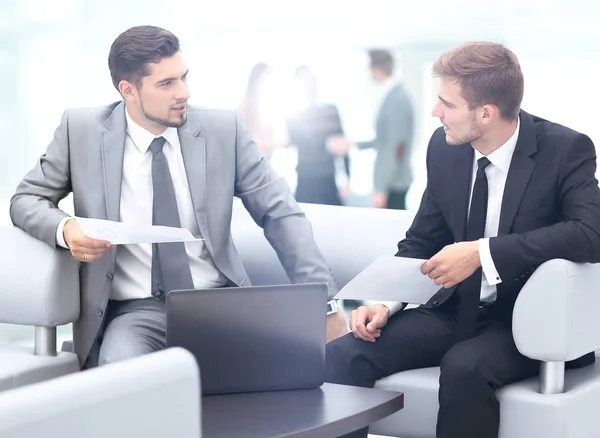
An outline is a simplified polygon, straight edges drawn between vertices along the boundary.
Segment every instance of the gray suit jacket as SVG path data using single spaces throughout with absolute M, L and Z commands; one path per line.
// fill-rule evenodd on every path
M 410 156 L 412 147 L 414 127 L 414 112 L 412 103 L 408 94 L 402 85 L 397 84 L 386 95 L 379 111 L 376 123 L 376 139 L 370 142 L 362 142 L 357 145 L 362 149 L 371 147 L 376 149 L 377 155 L 374 166 L 374 188 L 376 192 L 388 193 L 392 191 L 406 191 L 412 183 L 412 174 L 410 164 Z M 398 149 L 402 143 L 403 150 Z
M 319 282 L 328 284 L 330 298 L 337 292 L 332 275 L 313 238 L 311 226 L 298 206 L 283 179 L 278 177 L 265 159 L 260 156 L 254 143 L 248 136 L 234 112 L 189 108 L 187 123 L 178 131 L 197 222 L 216 267 L 228 278 L 231 285 L 248 286 L 249 281 L 232 239 L 230 229 L 233 196 L 239 197 L 257 224 L 261 226 L 293 283 Z M 56 233 L 60 220 L 68 215 L 57 207 L 58 202 L 72 191 L 76 216 L 119 221 L 123 161 L 126 133 L 125 104 L 120 102 L 105 107 L 67 110 L 46 152 L 19 185 L 11 201 L 10 214 L 14 224 L 52 247 L 56 247 Z M 80 270 L 81 311 L 79 320 L 74 324 L 74 345 L 81 364 L 85 362 L 102 328 L 115 268 L 116 253 L 114 249 L 95 263 L 82 263 Z

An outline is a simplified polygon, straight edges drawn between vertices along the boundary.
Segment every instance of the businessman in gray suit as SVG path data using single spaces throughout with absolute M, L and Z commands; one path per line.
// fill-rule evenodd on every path
M 174 289 L 248 286 L 250 282 L 234 245 L 230 230 L 233 196 L 240 198 L 277 253 L 291 281 L 295 283 L 319 282 L 328 284 L 330 298 L 337 292 L 332 276 L 313 238 L 311 226 L 299 208 L 283 179 L 278 177 L 262 157 L 233 112 L 204 110 L 188 106 L 187 69 L 176 37 L 166 30 L 151 26 L 139 26 L 125 31 L 111 44 L 109 66 L 113 83 L 124 100 L 106 107 L 67 110 L 46 152 L 19 185 L 11 201 L 10 212 L 13 223 L 53 247 L 65 247 L 80 263 L 81 312 L 79 320 L 74 325 L 74 346 L 81 365 L 92 366 L 126 359 L 155 351 L 165 347 L 165 293 Z M 57 208 L 58 202 L 73 192 L 75 216 L 119 221 L 130 224 L 180 226 L 205 240 L 191 243 L 167 243 L 118 246 L 84 236 L 76 220 Z M 343 313 L 328 315 L 328 341 L 347 333 Z

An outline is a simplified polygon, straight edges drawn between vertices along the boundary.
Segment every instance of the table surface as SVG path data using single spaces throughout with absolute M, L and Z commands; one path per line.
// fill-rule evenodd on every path
M 202 404 L 203 438 L 318 438 L 336 437 L 367 426 L 400 410 L 404 405 L 404 395 L 398 392 L 325 383 L 321 388 L 300 390 L 224 395 L 203 396 Z

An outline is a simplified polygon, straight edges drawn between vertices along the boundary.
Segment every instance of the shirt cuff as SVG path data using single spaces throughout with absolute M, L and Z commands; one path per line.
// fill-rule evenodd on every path
M 73 219 L 75 219 L 71 217 L 64 217 L 60 222 L 57 228 L 56 235 L 56 241 L 59 246 L 66 249 L 70 249 L 69 248 L 64 239 L 64 227 L 67 221 Z
M 488 285 L 493 286 L 498 284 L 502 282 L 491 255 L 489 240 L 489 238 L 483 238 L 479 240 L 479 253 L 482 270 Z
M 391 316 L 401 310 L 403 306 L 403 303 L 399 302 L 387 301 L 379 301 L 375 303 L 372 305 L 379 304 L 386 306 L 389 310 L 389 316 Z

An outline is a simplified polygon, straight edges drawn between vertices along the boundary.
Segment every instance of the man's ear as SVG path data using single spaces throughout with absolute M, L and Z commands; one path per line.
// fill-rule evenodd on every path
M 500 116 L 499 109 L 493 105 L 487 104 L 481 107 L 480 114 L 480 120 L 482 124 L 488 124 L 495 120 Z
M 130 82 L 125 80 L 121 80 L 118 85 L 118 88 L 120 93 L 126 101 L 137 99 L 137 88 L 134 84 Z

